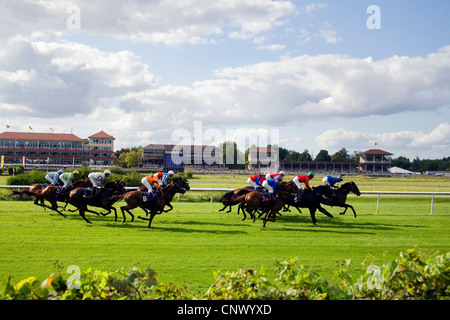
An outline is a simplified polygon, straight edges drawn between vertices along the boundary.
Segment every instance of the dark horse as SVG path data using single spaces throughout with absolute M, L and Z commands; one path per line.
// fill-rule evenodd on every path
M 139 207 L 145 211 L 146 215 L 150 214 L 150 218 L 143 218 L 139 216 L 137 217 L 141 219 L 149 221 L 148 227 L 150 228 L 153 219 L 156 214 L 160 214 L 165 211 L 163 209 L 167 204 L 167 200 L 171 200 L 176 193 L 185 193 L 186 189 L 182 187 L 178 183 L 172 182 L 167 185 L 167 186 L 156 192 L 153 199 L 149 201 L 144 201 L 143 198 L 144 193 L 138 190 L 129 192 L 122 197 L 128 205 L 120 207 L 123 217 L 122 224 L 126 221 L 125 210 L 132 217 L 132 221 L 134 221 L 134 216 L 129 210 Z
M 351 192 L 358 196 L 362 195 L 357 186 L 354 182 L 347 182 L 331 192 L 335 193 L 329 198 L 324 198 L 323 195 L 330 195 L 330 186 L 322 186 L 314 187 L 313 190 L 319 195 L 318 200 L 322 203 L 329 206 L 337 206 L 345 208 L 344 212 L 339 213 L 344 215 L 348 208 L 351 208 L 354 214 L 355 219 L 356 217 L 356 212 L 352 206 L 345 203 L 347 198 L 348 193 Z
M 315 217 L 316 210 L 318 210 L 322 213 L 331 218 L 334 218 L 328 211 L 321 207 L 319 200 L 320 197 L 312 190 L 304 189 L 302 193 L 298 193 L 298 189 L 296 185 L 291 181 L 285 183 L 280 183 L 282 189 L 279 196 L 283 201 L 284 203 L 294 207 L 307 208 L 309 209 L 311 218 L 315 226 L 317 221 Z
M 100 213 L 104 216 L 108 215 L 113 209 L 117 217 L 116 209 L 112 205 L 121 198 L 123 194 L 128 193 L 124 186 L 122 182 L 109 182 L 92 198 L 85 197 L 85 188 L 76 188 L 70 192 L 68 202 L 77 208 L 81 217 L 88 223 L 92 223 L 85 217 L 85 212 L 90 212 L 99 215 L 96 211 L 90 210 L 86 206 L 100 207 L 109 211 L 105 213 Z

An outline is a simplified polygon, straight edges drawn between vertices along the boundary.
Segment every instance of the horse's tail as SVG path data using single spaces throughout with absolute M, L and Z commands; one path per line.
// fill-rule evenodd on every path
M 228 192 L 222 196 L 219 200 L 219 202 L 221 202 L 225 199 L 231 199 L 234 195 L 234 191 L 230 191 L 232 192 Z
M 248 193 L 244 194 L 235 198 L 232 200 L 234 203 L 238 203 L 243 202 L 247 194 Z
M 19 195 L 21 196 L 26 195 L 31 196 L 35 196 L 37 195 L 33 192 L 26 190 L 17 191 L 13 190 L 12 193 L 14 195 Z
M 124 196 L 128 193 L 122 193 L 124 194 L 114 195 L 107 199 L 112 202 L 110 203 L 113 204 L 118 201 L 119 201 L 124 198 Z

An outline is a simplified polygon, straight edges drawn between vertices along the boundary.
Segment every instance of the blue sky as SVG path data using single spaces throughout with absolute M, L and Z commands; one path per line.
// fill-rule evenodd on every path
M 427 158 L 442 158 L 450 155 L 450 37 L 448 15 L 450 2 L 442 0 L 426 1 L 246 1 L 128 1 L 63 1 L 2 1 L 0 41 L 0 125 L 9 125 L 11 131 L 27 131 L 29 125 L 37 132 L 49 132 L 50 126 L 57 132 L 71 132 L 83 138 L 102 129 L 116 138 L 116 149 L 152 143 L 173 143 L 179 130 L 193 134 L 200 122 L 204 138 L 195 140 L 199 143 L 219 143 L 220 139 L 257 138 L 257 144 L 266 144 L 276 129 L 280 146 L 302 152 L 307 148 L 314 156 L 323 148 L 332 154 L 343 147 L 352 152 L 378 147 L 399 156 Z M 369 29 L 366 23 L 373 13 L 366 13 L 370 5 L 378 5 L 380 29 Z

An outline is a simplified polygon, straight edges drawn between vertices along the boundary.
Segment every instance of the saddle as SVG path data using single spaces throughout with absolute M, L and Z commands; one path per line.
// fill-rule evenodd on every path
M 290 196 L 290 200 L 295 203 L 298 203 L 302 201 L 301 196 L 302 198 L 302 193 L 291 193 Z
M 278 197 L 273 193 L 263 192 L 261 196 L 261 201 L 264 202 L 268 202 L 272 200 L 274 200 Z
M 101 188 L 91 187 L 87 187 L 89 188 L 84 188 L 84 192 L 83 197 L 89 199 L 95 198 L 100 192 L 101 190 Z
M 153 193 L 149 192 L 142 192 L 142 201 L 145 202 L 149 202 L 154 200 L 158 195 L 158 191 L 154 191 Z

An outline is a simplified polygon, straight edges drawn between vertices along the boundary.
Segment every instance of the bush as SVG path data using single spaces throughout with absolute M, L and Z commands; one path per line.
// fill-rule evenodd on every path
M 322 278 L 309 267 L 303 265 L 299 259 L 294 258 L 281 262 L 275 261 L 274 266 L 277 277 L 272 281 L 266 276 L 263 266 L 259 272 L 251 269 L 241 269 L 235 272 L 215 272 L 215 281 L 204 295 L 200 293 L 196 296 L 190 293 L 186 286 L 169 283 L 158 283 L 156 272 L 148 268 L 144 270 L 136 266 L 112 272 L 88 269 L 77 276 L 64 277 L 64 269 L 57 262 L 55 272 L 42 282 L 38 281 L 35 277 L 30 277 L 15 283 L 10 276 L 4 278 L 0 287 L 0 299 L 11 299 L 105 300 L 182 299 L 224 299 L 251 300 L 255 299 L 278 300 L 363 300 L 369 299 L 384 300 L 419 300 L 450 299 L 450 253 L 440 255 L 436 252 L 412 249 L 400 254 L 401 259 L 397 259 L 381 268 L 371 265 L 365 274 L 355 281 L 347 271 L 350 261 L 346 260 L 336 273 L 337 281 L 333 284 Z
M 37 183 L 42 183 L 47 182 L 45 179 L 46 172 L 42 172 L 37 170 L 33 170 L 29 173 L 25 174 L 20 174 L 13 176 L 9 177 L 7 180 L 7 185 L 31 185 Z
M 20 166 L 12 167 L 8 167 L 8 173 L 9 175 L 13 175 L 14 173 L 14 175 L 23 174 L 24 172 L 24 168 L 21 164 Z

